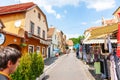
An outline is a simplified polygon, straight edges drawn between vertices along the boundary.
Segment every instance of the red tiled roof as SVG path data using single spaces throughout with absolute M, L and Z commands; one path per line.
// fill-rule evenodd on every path
M 5 14 L 12 13 L 25 11 L 30 8 L 34 6 L 35 5 L 37 5 L 32 2 L 27 2 L 29 3 L 24 3 L 12 5 L 6 6 L 0 6 L 0 15 Z
M 55 28 L 49 28 L 49 30 L 47 34 L 48 38 L 51 38 L 54 32 Z
M 109 20 L 105 20 L 105 24 L 110 25 L 114 24 L 115 22 L 116 24 L 116 20 L 115 19 L 111 19 Z

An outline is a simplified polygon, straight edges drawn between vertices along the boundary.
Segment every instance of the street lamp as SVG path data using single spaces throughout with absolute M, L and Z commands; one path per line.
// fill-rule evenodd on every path
M 117 40 L 117 48 L 116 53 L 117 51 L 116 55 L 120 58 L 120 13 L 118 13 L 118 27 Z

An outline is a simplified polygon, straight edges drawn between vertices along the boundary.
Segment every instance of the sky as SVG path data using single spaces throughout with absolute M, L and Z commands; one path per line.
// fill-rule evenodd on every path
M 14 4 L 28 2 L 33 2 L 37 4 L 44 13 L 45 14 L 47 18 L 48 26 L 49 27 L 53 26 L 62 31 L 67 36 L 67 40 L 69 38 L 77 37 L 83 35 L 85 30 L 91 27 L 98 26 L 102 25 L 101 24 L 102 17 L 104 17 L 104 19 L 111 19 L 113 18 L 113 14 L 115 11 L 120 5 L 120 0 L 0 0 L 0 6 L 4 6 Z

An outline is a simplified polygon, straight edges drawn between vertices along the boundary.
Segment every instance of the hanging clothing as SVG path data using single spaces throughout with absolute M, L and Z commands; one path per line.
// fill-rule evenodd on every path
M 107 40 L 108 44 L 108 47 L 109 53 L 112 53 L 112 44 L 110 40 L 110 36 L 108 36 L 108 42 Z
M 110 68 L 111 80 L 118 80 L 116 72 L 116 67 L 114 59 L 114 56 L 112 54 L 110 57 Z
M 116 68 L 116 72 L 118 80 L 120 80 L 120 59 L 116 57 L 113 58 L 115 58 L 115 62 L 116 66 L 115 64 Z
M 94 65 L 95 70 L 95 74 L 101 74 L 100 66 L 100 62 L 95 62 Z

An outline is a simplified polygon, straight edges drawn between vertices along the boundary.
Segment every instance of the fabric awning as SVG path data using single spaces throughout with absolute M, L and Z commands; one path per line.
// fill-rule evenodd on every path
M 105 39 L 93 39 L 91 40 L 83 41 L 83 44 L 100 44 L 105 42 Z M 117 39 L 110 39 L 111 43 L 117 43 Z
M 113 33 L 113 32 L 118 30 L 118 24 L 117 23 L 115 24 L 106 26 L 94 29 L 90 32 L 90 37 L 87 39 L 92 39 L 102 37 L 100 36 L 105 36 L 107 34 Z

